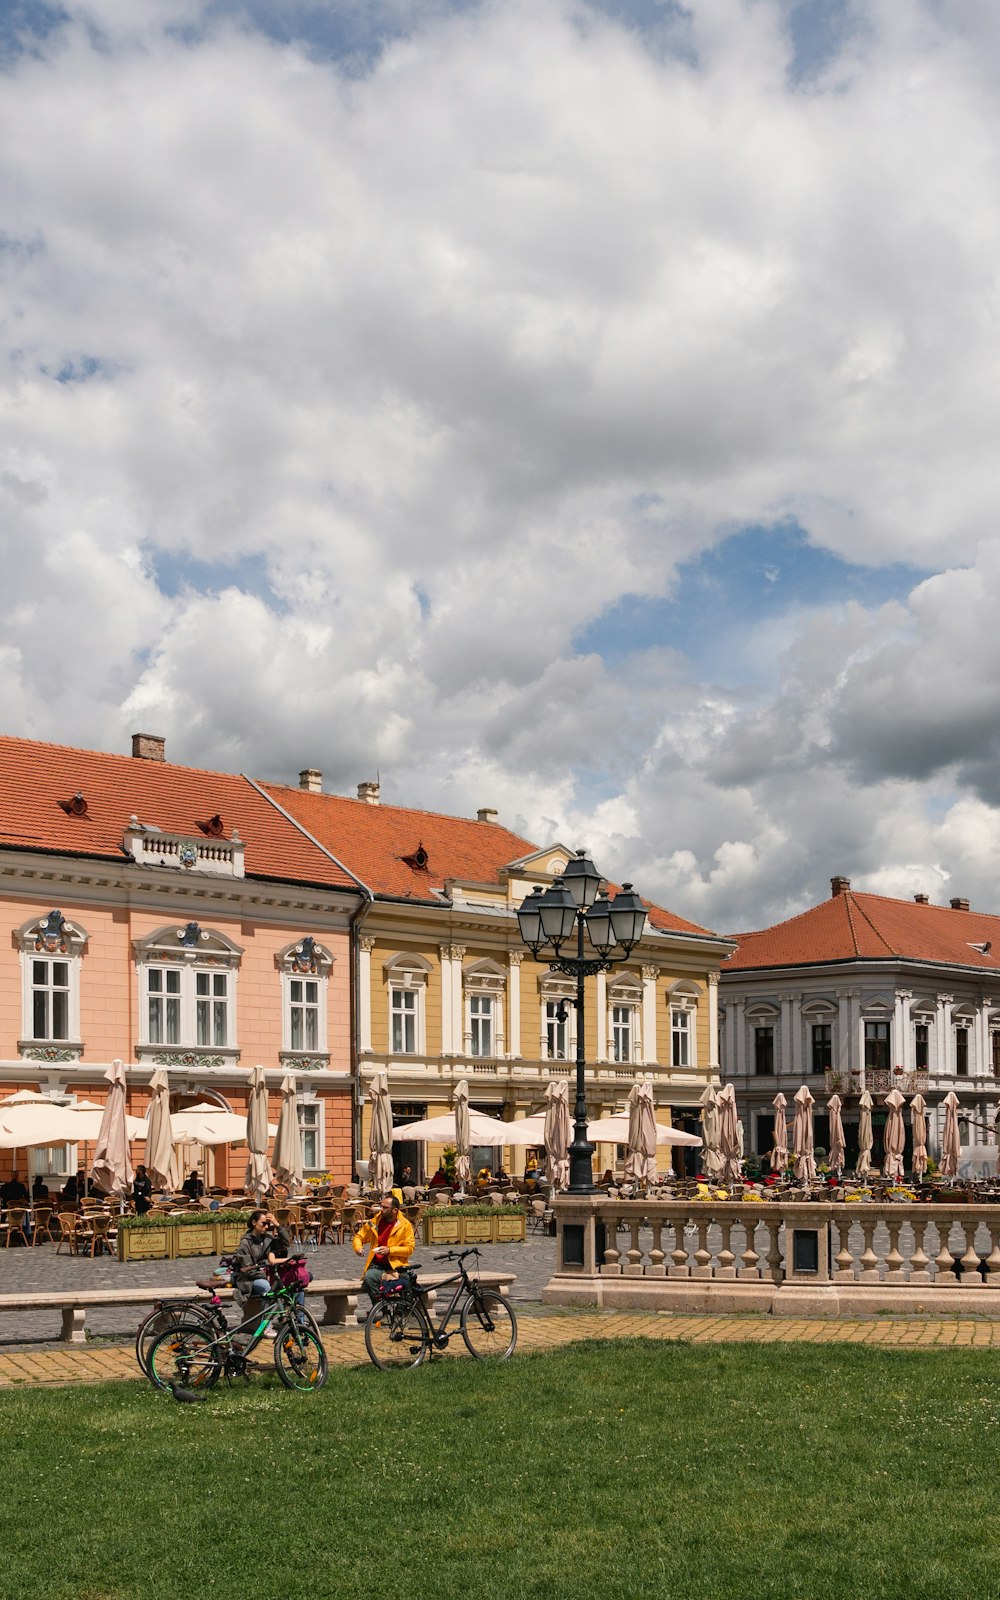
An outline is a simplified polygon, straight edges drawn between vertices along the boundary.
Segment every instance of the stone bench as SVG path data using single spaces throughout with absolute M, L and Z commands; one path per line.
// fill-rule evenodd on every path
M 113 1289 L 77 1289 L 47 1293 L 0 1295 L 0 1313 L 20 1313 L 50 1310 L 62 1312 L 61 1341 L 77 1344 L 86 1342 L 86 1312 L 93 1309 L 152 1306 L 155 1302 L 185 1299 L 210 1299 L 209 1293 L 192 1286 L 174 1285 Z M 346 1327 L 363 1321 L 368 1312 L 365 1306 L 358 1310 L 359 1297 L 364 1293 L 360 1279 L 315 1279 L 306 1290 L 307 1296 L 321 1296 L 324 1301 L 324 1314 L 317 1319 L 322 1325 Z M 482 1271 L 477 1276 L 484 1286 L 506 1292 L 514 1280 L 514 1273 L 499 1271 Z M 452 1274 L 438 1272 L 420 1275 L 420 1283 L 428 1289 L 427 1305 L 434 1305 L 437 1290 Z M 217 1291 L 222 1300 L 232 1300 L 232 1290 L 225 1286 Z

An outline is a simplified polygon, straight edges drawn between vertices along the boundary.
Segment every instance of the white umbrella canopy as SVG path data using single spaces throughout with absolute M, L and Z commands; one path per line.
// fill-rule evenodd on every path
M 154 1186 L 173 1191 L 178 1181 L 173 1151 L 173 1136 L 169 1106 L 169 1081 L 167 1073 L 159 1068 L 151 1077 L 150 1086 L 152 1096 L 148 1112 L 148 1129 L 146 1138 L 145 1163 L 150 1180 Z
M 292 1074 L 288 1073 L 283 1077 L 280 1088 L 282 1104 L 272 1155 L 272 1164 L 276 1177 L 291 1185 L 301 1184 L 303 1178 L 302 1155 L 302 1145 L 299 1132 L 296 1081 Z
M 266 1074 L 262 1064 L 256 1064 L 251 1074 L 247 1124 L 248 1162 L 246 1172 L 246 1186 L 254 1195 L 258 1203 L 273 1181 L 273 1171 L 268 1156 L 268 1104 Z
M 717 1108 L 719 1123 L 719 1154 L 722 1164 L 722 1176 L 726 1182 L 736 1182 L 741 1174 L 740 1144 L 735 1090 L 731 1084 L 726 1084 L 718 1095 Z
M 628 1148 L 625 1165 L 625 1176 L 637 1182 L 655 1182 L 657 1174 L 656 1159 L 657 1134 L 651 1083 L 639 1080 L 634 1084 L 628 1095 L 629 1113 L 628 1117 L 629 1125 Z
M 902 1108 L 905 1103 L 903 1095 L 896 1089 L 892 1089 L 883 1102 L 889 1109 L 883 1137 L 884 1155 L 883 1174 L 886 1178 L 901 1179 L 903 1175 L 903 1156 L 905 1145 L 905 1127 L 902 1114 Z
M 568 1083 L 561 1079 L 548 1085 L 546 1092 L 547 1106 L 543 1121 L 543 1137 L 546 1153 L 546 1161 L 551 1193 L 565 1188 L 569 1180 L 569 1166 L 568 1149 L 573 1136 L 568 1105 Z
M 814 1152 L 814 1134 L 812 1109 L 814 1104 L 814 1098 L 806 1085 L 802 1085 L 794 1096 L 795 1110 L 793 1129 L 793 1149 L 795 1154 L 794 1171 L 797 1178 L 804 1182 L 810 1181 L 816 1177 L 816 1168 Z
M 456 1176 L 462 1190 L 469 1181 L 471 1176 L 470 1154 L 471 1146 L 469 1092 L 467 1080 L 463 1078 L 457 1083 L 454 1094 L 454 1139 L 456 1151 Z
M 0 1107 L 0 1149 L 27 1149 L 76 1142 L 79 1136 L 79 1124 L 74 1125 L 69 1110 L 50 1101 L 46 1104 L 26 1103 Z
M 370 1161 L 369 1170 L 371 1181 L 379 1193 L 387 1193 L 392 1187 L 394 1172 L 392 1154 L 392 1107 L 387 1075 L 383 1070 L 374 1075 L 369 1092 L 371 1108 L 371 1122 L 369 1138 Z
M 247 1140 L 247 1117 L 228 1111 L 212 1103 L 201 1103 L 195 1106 L 175 1112 L 170 1116 L 173 1143 L 193 1143 L 211 1146 L 242 1143 Z M 268 1124 L 268 1133 L 273 1136 L 278 1132 L 277 1125 Z
M 131 1188 L 134 1172 L 130 1156 L 125 1107 L 127 1088 L 126 1074 L 123 1061 L 115 1059 L 104 1075 L 109 1084 L 108 1097 L 103 1111 L 91 1176 L 98 1188 L 104 1193 L 121 1195 Z
M 599 1119 L 588 1123 L 587 1137 L 590 1142 L 614 1143 L 628 1145 L 629 1119 L 624 1115 Z M 667 1144 L 703 1149 L 703 1140 L 698 1136 L 657 1122 L 656 1135 L 658 1145 Z
M 828 1106 L 830 1134 L 829 1163 L 831 1168 L 839 1174 L 843 1171 L 846 1157 L 846 1147 L 842 1116 L 842 1102 L 840 1096 L 835 1093 L 829 1097 Z
M 784 1171 L 788 1161 L 787 1128 L 786 1114 L 787 1100 L 783 1093 L 778 1092 L 772 1102 L 775 1112 L 770 1160 L 771 1171 Z
M 547 1111 L 503 1124 L 504 1133 L 502 1142 L 506 1145 L 513 1147 L 541 1146 L 545 1144 Z M 551 1084 L 546 1091 L 547 1100 L 550 1091 L 559 1085 Z
M 393 1131 L 393 1142 L 410 1141 L 434 1143 L 453 1143 L 455 1135 L 455 1119 L 453 1111 L 435 1117 L 422 1119 L 409 1124 L 396 1126 Z M 519 1127 L 519 1123 L 507 1123 L 470 1110 L 470 1137 L 473 1144 L 488 1146 L 501 1146 L 506 1143 L 509 1130 Z
M 959 1100 L 952 1090 L 944 1097 L 945 1117 L 942 1138 L 942 1154 L 941 1171 L 943 1176 L 953 1178 L 957 1175 L 961 1152 L 958 1118 Z
M 720 1151 L 720 1114 L 718 1108 L 718 1098 L 714 1086 L 708 1085 L 699 1099 L 702 1107 L 702 1165 L 706 1174 L 713 1178 L 721 1177 L 723 1169 L 723 1158 Z
M 863 1177 L 871 1172 L 871 1156 L 873 1145 L 873 1133 L 871 1112 L 873 1104 L 871 1094 L 866 1089 L 860 1096 L 859 1107 L 859 1152 L 856 1170 L 858 1176 Z
M 918 1093 L 913 1096 L 910 1103 L 911 1109 L 913 1140 L 912 1169 L 915 1176 L 922 1177 L 926 1172 L 928 1163 L 927 1148 L 927 1130 L 926 1103 L 923 1096 Z

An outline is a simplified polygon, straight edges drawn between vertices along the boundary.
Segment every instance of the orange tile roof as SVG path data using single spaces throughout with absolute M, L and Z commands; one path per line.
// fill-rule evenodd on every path
M 261 785 L 321 843 L 327 847 L 379 897 L 437 901 L 449 878 L 467 883 L 496 884 L 501 868 L 536 851 L 539 846 L 497 824 L 395 806 L 275 784 Z M 649 905 L 649 921 L 656 929 L 705 935 L 709 931 L 660 907 Z M 412 859 L 421 845 L 428 855 L 425 867 L 414 866 Z
M 204 838 L 199 824 L 219 814 L 227 839 L 236 827 L 245 845 L 244 860 L 246 875 L 357 890 L 357 884 L 273 808 L 244 777 L 0 735 L 0 847 L 123 860 L 123 836 L 131 815 L 168 833 Z M 58 802 L 68 800 L 79 790 L 87 802 L 87 816 L 68 815 Z
M 846 890 L 795 917 L 759 931 L 733 935 L 739 948 L 722 966 L 723 975 L 733 971 L 859 960 L 903 960 L 967 967 L 988 972 L 1000 970 L 1000 916 Z M 984 954 L 973 946 L 988 943 L 992 949 Z

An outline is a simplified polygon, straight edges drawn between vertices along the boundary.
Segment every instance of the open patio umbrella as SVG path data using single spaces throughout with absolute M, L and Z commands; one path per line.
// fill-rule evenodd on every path
M 788 1156 L 786 1111 L 787 1101 L 783 1093 L 778 1092 L 772 1101 L 775 1111 L 770 1162 L 772 1171 L 783 1172 L 787 1166 Z
M 725 1182 L 737 1182 L 741 1175 L 741 1164 L 739 1142 L 738 1117 L 735 1091 L 732 1084 L 726 1084 L 719 1093 L 717 1101 L 719 1124 L 719 1154 L 722 1164 L 722 1177 Z
M 547 1104 L 544 1119 L 543 1137 L 546 1154 L 546 1164 L 551 1194 L 566 1187 L 569 1177 L 569 1164 L 568 1151 L 572 1136 L 568 1102 L 568 1083 L 564 1080 L 558 1080 L 549 1084 L 546 1090 Z
M 124 1063 L 116 1058 L 104 1074 L 109 1086 L 108 1096 L 104 1107 L 91 1174 L 92 1180 L 103 1193 L 121 1195 L 131 1188 L 134 1172 L 130 1156 L 125 1106 L 127 1085 Z
M 282 1080 L 280 1088 L 282 1104 L 272 1155 L 272 1165 L 276 1176 L 289 1185 L 300 1185 L 303 1179 L 302 1158 L 302 1144 L 299 1132 L 296 1081 L 292 1074 L 286 1073 Z
M 173 1153 L 174 1144 L 169 1105 L 169 1081 L 167 1073 L 159 1068 L 150 1079 L 151 1100 L 147 1116 L 145 1163 L 152 1186 L 172 1191 L 178 1182 Z
M 714 1086 L 708 1085 L 699 1099 L 702 1108 L 702 1165 L 705 1172 L 711 1179 L 721 1176 L 723 1167 L 723 1159 L 720 1153 L 720 1115 L 718 1109 L 718 1099 Z
M 793 1129 L 794 1170 L 796 1178 L 802 1182 L 808 1182 L 816 1178 L 814 1147 L 813 1109 L 814 1099 L 807 1085 L 802 1085 L 794 1096 L 795 1110 Z
M 912 1098 L 910 1104 L 911 1109 L 913 1141 L 912 1162 L 912 1169 L 915 1176 L 922 1177 L 926 1172 L 928 1163 L 927 1150 L 927 1130 L 926 1103 L 923 1096 L 917 1092 Z
M 884 1156 L 883 1167 L 883 1176 L 890 1179 L 901 1179 L 903 1175 L 903 1154 L 905 1146 L 905 1128 L 902 1111 L 905 1102 L 903 1096 L 898 1089 L 892 1089 L 883 1102 L 889 1109 L 883 1137 Z
M 587 1135 L 590 1142 L 614 1143 L 628 1146 L 629 1119 L 624 1114 L 595 1120 L 588 1123 Z M 656 1122 L 656 1137 L 658 1145 L 668 1144 L 703 1149 L 703 1140 L 696 1135 L 690 1134 L 680 1129 Z
M 625 1165 L 625 1176 L 636 1182 L 647 1183 L 656 1181 L 656 1146 L 657 1142 L 656 1125 L 651 1083 L 641 1080 L 634 1084 L 628 1095 L 629 1115 L 628 1150 Z
M 455 1136 L 455 1118 L 454 1111 L 393 1127 L 393 1142 L 408 1141 L 453 1143 Z M 508 1132 L 520 1128 L 522 1124 L 515 1122 L 509 1124 L 481 1113 L 469 1111 L 471 1143 L 485 1146 L 501 1146 L 507 1142 Z M 542 1143 L 544 1139 L 540 1138 L 530 1143 Z
M 957 1175 L 960 1156 L 960 1139 L 958 1119 L 959 1099 L 952 1090 L 943 1099 L 945 1115 L 942 1139 L 942 1152 L 941 1171 L 943 1176 L 954 1179 Z
M 860 1095 L 859 1128 L 859 1151 L 856 1172 L 858 1177 L 864 1177 L 871 1172 L 871 1156 L 874 1143 L 871 1112 L 873 1103 L 871 1095 L 867 1089 Z
M 846 1157 L 846 1144 L 842 1116 L 842 1103 L 840 1095 L 834 1093 L 828 1100 L 829 1125 L 830 1133 L 829 1162 L 831 1169 L 839 1175 L 844 1169 Z
M 512 1147 L 536 1147 L 545 1145 L 547 1110 L 524 1118 L 519 1118 L 509 1123 L 502 1124 L 504 1131 L 502 1143 Z M 550 1090 L 560 1087 L 558 1082 L 549 1085 L 546 1091 L 546 1100 L 549 1101 Z
M 392 1153 L 393 1118 L 387 1074 L 382 1070 L 374 1075 L 369 1093 L 371 1108 L 371 1121 L 369 1135 L 369 1176 L 378 1193 L 387 1194 L 392 1188 L 394 1172 Z
M 268 1102 L 266 1076 L 263 1066 L 257 1063 L 251 1074 L 249 1086 L 249 1102 L 247 1120 L 248 1159 L 246 1173 L 246 1187 L 253 1193 L 258 1205 L 263 1195 L 273 1182 L 273 1171 L 268 1156 Z
M 457 1083 L 454 1094 L 454 1118 L 455 1122 L 454 1139 L 456 1150 L 456 1174 L 460 1190 L 464 1190 L 471 1177 L 470 1155 L 471 1143 L 469 1093 L 467 1080 L 463 1078 Z
M 74 1129 L 69 1109 L 48 1100 L 45 1104 L 34 1102 L 0 1106 L 0 1149 L 28 1149 L 75 1142 L 78 1129 Z

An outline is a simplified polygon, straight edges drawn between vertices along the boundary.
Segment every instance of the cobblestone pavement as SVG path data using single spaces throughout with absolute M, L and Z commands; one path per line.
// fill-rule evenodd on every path
M 666 1342 L 682 1340 L 697 1344 L 742 1342 L 776 1344 L 804 1342 L 819 1344 L 860 1343 L 904 1348 L 916 1346 L 1000 1348 L 1000 1322 L 963 1319 L 898 1319 L 817 1321 L 652 1313 L 601 1312 L 564 1310 L 523 1317 L 519 1323 L 518 1354 L 549 1350 L 586 1340 L 614 1338 L 648 1338 Z M 0 1388 L 90 1383 L 140 1377 L 130 1345 L 110 1344 L 82 1349 L 59 1346 L 0 1353 Z M 361 1329 L 326 1330 L 324 1340 L 331 1366 L 363 1366 L 367 1359 Z M 448 1351 L 449 1357 L 468 1358 L 460 1341 Z M 257 1370 L 271 1367 L 266 1354 Z

